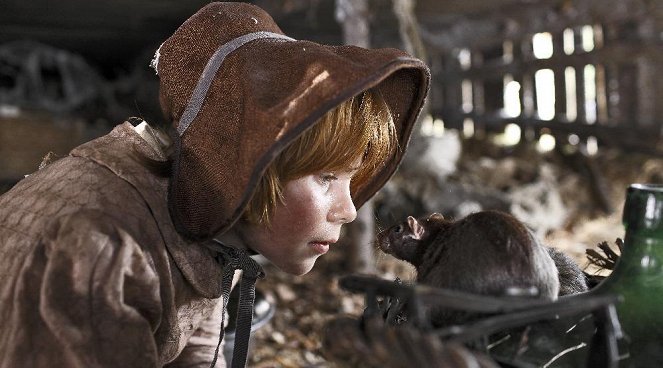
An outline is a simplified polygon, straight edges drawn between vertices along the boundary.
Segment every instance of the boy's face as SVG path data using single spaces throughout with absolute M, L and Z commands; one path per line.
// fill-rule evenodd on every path
M 283 192 L 283 203 L 278 203 L 271 217 L 271 226 L 252 226 L 244 232 L 243 237 L 250 247 L 263 255 L 283 271 L 297 275 L 303 275 L 311 270 L 317 258 L 328 251 L 330 244 L 335 243 L 339 238 L 342 225 L 356 219 L 356 211 L 350 195 L 350 180 L 357 169 L 349 169 L 344 171 L 324 172 L 304 176 L 286 183 Z

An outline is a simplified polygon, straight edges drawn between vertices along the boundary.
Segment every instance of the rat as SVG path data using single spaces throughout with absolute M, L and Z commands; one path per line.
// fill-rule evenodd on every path
M 539 298 L 554 300 L 559 296 L 587 290 L 586 281 L 583 286 L 584 274 L 571 258 L 560 252 L 542 244 L 524 224 L 511 215 L 503 212 L 488 210 L 474 213 L 456 221 L 446 220 L 439 212 L 417 219 L 409 215 L 405 222 L 390 227 L 377 235 L 377 245 L 382 251 L 412 264 L 417 272 L 416 283 L 477 294 L 496 296 L 513 295 L 514 291 L 536 290 Z M 433 313 L 439 316 L 433 319 L 434 325 L 449 324 L 450 319 L 459 318 L 463 313 L 448 312 Z

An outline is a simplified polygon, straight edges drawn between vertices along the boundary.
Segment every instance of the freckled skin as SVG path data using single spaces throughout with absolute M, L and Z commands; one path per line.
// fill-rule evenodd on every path
M 356 211 L 350 193 L 350 182 L 356 170 L 351 169 L 339 172 L 310 174 L 286 183 L 283 192 L 283 203 L 278 203 L 272 216 L 270 226 L 256 225 L 244 225 L 240 231 L 243 239 L 248 247 L 261 254 L 282 270 L 295 275 L 302 275 L 310 271 L 321 254 L 311 243 L 324 243 L 331 244 L 337 241 L 343 224 L 353 221 L 356 217 Z

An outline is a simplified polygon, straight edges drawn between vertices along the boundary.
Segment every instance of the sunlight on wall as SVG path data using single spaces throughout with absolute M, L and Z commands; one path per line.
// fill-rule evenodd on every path
M 552 120 L 555 116 L 555 96 L 554 73 L 551 69 L 540 69 L 535 74 L 535 84 L 537 104 L 538 115 L 541 120 Z
M 575 49 L 574 35 L 574 31 L 570 28 L 566 28 L 563 32 L 563 48 L 564 52 L 566 55 L 570 55 L 574 53 Z
M 468 70 L 471 66 L 471 52 L 467 49 L 461 49 L 458 54 L 458 58 L 459 62 L 460 65 L 463 70 Z
M 554 72 L 550 69 L 542 69 L 535 72 L 535 85 L 537 105 L 538 115 L 541 120 L 552 120 L 555 115 L 555 97 Z M 532 39 L 532 43 L 534 56 L 538 59 L 547 59 L 553 56 L 553 41 L 552 36 L 549 32 L 535 33 Z
M 568 137 L 568 142 L 572 145 L 577 145 L 580 143 L 580 139 L 578 135 L 574 134 L 570 134 Z
M 421 130 L 423 135 L 428 136 L 440 137 L 444 135 L 445 130 L 444 123 L 442 119 L 433 119 L 432 115 L 428 115 L 422 119 L 421 126 Z
M 590 155 L 595 155 L 598 151 L 598 142 L 596 138 L 594 137 L 588 137 L 586 145 L 587 153 Z
M 520 92 L 521 86 L 519 82 L 513 80 L 513 78 L 510 74 L 504 77 L 504 102 L 504 112 L 507 117 L 516 117 L 520 115 L 522 110 L 520 100 Z
M 473 90 L 472 81 L 468 79 L 464 79 L 461 84 L 461 88 L 462 108 L 463 112 L 468 113 L 472 111 L 473 107 L 473 101 L 472 103 L 473 95 Z
M 594 65 L 589 64 L 584 67 L 584 71 L 585 93 L 584 97 L 585 99 L 585 110 L 586 114 L 585 118 L 588 124 L 592 124 L 596 122 L 597 113 L 596 112 L 596 70 Z
M 444 135 L 445 132 L 445 128 L 443 120 L 438 118 L 433 121 L 433 135 L 438 137 Z
M 433 119 L 431 115 L 427 115 L 421 119 L 421 131 L 424 136 L 429 136 L 433 135 Z
M 467 138 L 474 136 L 475 131 L 474 128 L 474 121 L 469 118 L 465 118 L 463 122 L 463 136 Z
M 495 136 L 495 143 L 505 146 L 512 146 L 516 145 L 520 142 L 522 133 L 520 128 L 517 124 L 511 123 L 506 125 L 504 132 Z
M 551 135 L 546 133 L 541 135 L 537 143 L 537 149 L 538 151 L 543 153 L 552 151 L 555 147 L 556 143 L 555 138 Z
M 533 52 L 534 56 L 538 59 L 547 59 L 553 56 L 553 43 L 552 34 L 546 32 L 534 34 L 532 39 L 533 45 Z
M 565 72 L 566 106 L 566 117 L 569 121 L 573 121 L 577 119 L 577 106 L 576 83 L 576 75 L 574 67 L 566 67 Z
M 571 66 L 567 66 L 564 70 L 564 75 L 557 76 L 564 79 L 566 101 L 565 112 L 567 121 L 573 121 L 580 118 L 590 124 L 597 122 L 597 98 L 604 97 L 598 95 L 597 86 L 597 74 L 603 70 L 597 70 L 595 65 L 589 64 L 577 70 Z M 540 69 L 535 72 L 535 85 L 538 115 L 541 120 L 552 120 L 555 116 L 555 73 L 549 69 Z M 600 43 L 602 38 L 600 26 L 586 25 L 575 30 L 567 27 L 562 33 L 563 52 L 568 55 L 575 52 L 576 30 L 580 38 L 580 46 L 584 52 L 590 52 L 596 48 L 595 40 Z M 550 58 L 553 54 L 553 42 L 551 34 L 544 32 L 533 35 L 532 44 L 534 55 L 539 59 Z M 578 96 L 576 82 L 578 77 L 575 73 L 581 73 L 583 95 Z M 579 97 L 583 103 L 584 116 L 578 116 L 578 101 Z M 509 86 L 505 85 L 505 96 Z
M 503 133 L 495 135 L 495 143 L 507 146 L 515 145 L 524 140 L 535 141 L 539 151 L 546 152 L 553 150 L 557 144 L 556 139 L 544 124 L 537 124 L 537 119 L 543 121 L 552 121 L 557 118 L 562 122 L 574 122 L 592 124 L 601 121 L 607 120 L 606 83 L 605 71 L 602 65 L 587 64 L 582 65 L 567 57 L 575 53 L 590 52 L 602 47 L 603 39 L 603 28 L 599 25 L 584 25 L 565 29 L 559 34 L 544 32 L 531 35 L 532 56 L 538 60 L 551 59 L 550 61 L 534 62 L 541 70 L 526 70 L 525 74 L 503 74 L 502 93 L 502 104 L 498 118 L 509 119 L 512 123 L 505 125 Z M 479 95 L 475 89 L 482 87 L 480 77 L 466 77 L 460 82 L 461 111 L 466 114 L 475 113 L 482 115 L 484 107 L 481 93 L 487 93 L 492 90 L 479 90 Z M 575 134 L 569 134 L 561 140 L 561 144 L 581 145 L 591 152 L 599 151 L 596 137 L 582 138 Z M 483 125 L 477 125 L 469 116 L 463 122 L 462 133 L 463 137 L 476 137 L 484 135 Z M 515 49 L 522 46 L 506 39 L 502 45 L 502 60 L 506 65 L 515 62 Z M 458 50 L 457 58 L 462 70 L 471 70 L 474 66 L 473 53 L 468 49 Z M 444 122 L 431 117 L 422 128 L 428 135 L 444 134 Z M 563 97 L 563 104 L 556 106 L 556 98 Z M 528 64 L 532 60 L 524 60 Z

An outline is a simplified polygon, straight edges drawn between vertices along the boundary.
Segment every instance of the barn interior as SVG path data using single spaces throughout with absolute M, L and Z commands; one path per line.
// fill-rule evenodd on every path
M 512 213 L 548 244 L 571 255 L 591 274 L 608 274 L 588 262 L 586 251 L 623 236 L 622 213 L 626 188 L 632 183 L 663 183 L 663 78 L 663 3 L 655 0 L 308 0 L 253 0 L 268 12 L 288 36 L 325 43 L 400 48 L 426 61 L 433 73 L 430 93 L 402 166 L 363 211 L 362 226 L 350 227 L 343 240 L 308 276 L 293 277 L 265 264 L 267 278 L 257 285 L 276 312 L 254 334 L 249 367 L 312 367 L 343 366 L 324 353 L 321 331 L 328 320 L 339 314 L 360 315 L 365 306 L 363 297 L 340 288 L 338 278 L 352 273 L 367 273 L 387 279 L 413 279 L 413 267 L 381 253 L 373 247 L 375 233 L 407 217 L 436 212 L 457 219 L 479 210 L 494 209 Z M 37 170 L 46 155 L 64 156 L 77 145 L 104 134 L 132 115 L 157 124 L 166 124 L 158 105 L 158 79 L 148 64 L 160 43 L 207 1 L 144 0 L 88 1 L 5 0 L 0 7 L 0 193 L 8 190 L 23 177 Z

